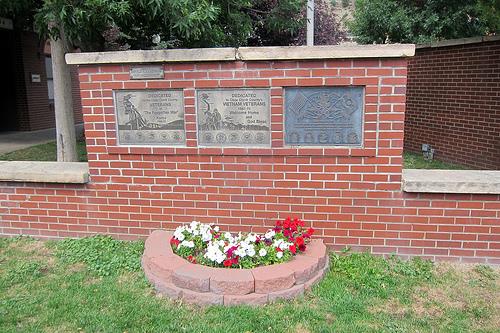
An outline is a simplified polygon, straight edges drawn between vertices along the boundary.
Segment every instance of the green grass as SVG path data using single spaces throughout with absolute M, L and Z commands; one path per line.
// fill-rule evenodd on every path
M 434 159 L 431 161 L 425 160 L 422 154 L 419 154 L 411 152 L 404 152 L 403 157 L 403 167 L 406 169 L 454 169 L 452 170 L 468 169 L 468 167 L 456 164 L 448 163 L 444 162 Z
M 437 264 L 417 259 L 405 262 L 395 259 L 384 259 L 366 254 L 331 255 L 331 268 L 324 280 L 303 297 L 292 301 L 280 302 L 258 307 L 241 306 L 228 308 L 217 306 L 202 308 L 188 305 L 156 296 L 140 269 L 140 258 L 143 248 L 143 241 L 125 242 L 102 236 L 85 239 L 43 242 L 28 238 L 0 239 L 0 331 L 4 333 L 15 332 L 302 332 L 498 332 L 500 322 L 496 312 L 499 305 L 499 270 L 482 265 L 471 267 Z
M 12 161 L 16 160 L 23 161 L 56 161 L 57 156 L 56 151 L 57 147 L 55 142 L 51 142 L 49 143 L 43 144 L 24 149 L 1 155 L 0 156 L 0 160 L 7 160 Z M 405 152 L 403 156 L 404 169 L 467 169 L 467 167 L 455 164 L 447 163 L 436 160 L 430 161 L 426 161 L 421 154 L 418 154 L 409 152 Z M 83 162 L 87 161 L 87 156 L 85 142 L 83 141 L 78 141 L 77 146 L 79 161 Z
M 56 141 L 38 145 L 23 149 L 0 155 L 0 160 L 11 161 L 57 161 L 57 146 Z M 85 141 L 81 140 L 77 142 L 77 150 L 79 161 L 83 162 L 87 161 L 87 154 L 86 150 Z

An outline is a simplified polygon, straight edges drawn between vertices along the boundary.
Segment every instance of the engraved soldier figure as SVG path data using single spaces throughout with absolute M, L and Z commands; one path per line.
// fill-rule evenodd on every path
M 216 108 L 212 111 L 211 112 L 211 107 L 209 102 L 208 101 L 209 96 L 207 94 L 203 94 L 201 100 L 205 103 L 207 107 L 204 113 L 205 118 L 205 122 L 202 127 L 205 130 L 220 130 L 222 126 L 222 117 L 221 115 Z
M 131 130 L 139 130 L 147 126 L 147 120 L 145 120 L 130 100 L 132 96 L 132 94 L 128 94 L 123 97 L 124 110 L 124 114 L 129 116 L 129 121 L 125 123 L 125 125 L 130 127 Z

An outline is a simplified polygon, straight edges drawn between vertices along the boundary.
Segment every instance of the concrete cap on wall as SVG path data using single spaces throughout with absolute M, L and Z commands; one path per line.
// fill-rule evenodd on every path
M 0 181 L 19 182 L 63 183 L 84 184 L 89 182 L 89 167 L 87 162 L 50 162 L 28 161 L 0 161 Z
M 128 63 L 182 62 L 234 61 L 290 60 L 336 59 L 357 58 L 398 58 L 415 56 L 415 44 L 383 44 L 381 45 L 346 45 L 324 46 L 295 46 L 261 47 L 219 48 L 184 49 L 154 50 L 139 50 L 108 52 L 70 53 L 66 55 L 66 63 L 73 65 Z
M 413 169 L 404 169 L 402 175 L 402 189 L 406 192 L 433 193 L 452 193 L 475 194 L 500 194 L 500 171 L 488 170 L 435 170 Z

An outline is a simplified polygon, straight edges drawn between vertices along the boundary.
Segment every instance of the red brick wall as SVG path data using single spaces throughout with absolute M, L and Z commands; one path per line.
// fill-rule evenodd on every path
M 381 60 L 296 61 L 165 64 L 165 81 L 129 81 L 129 65 L 80 67 L 80 80 L 91 180 L 89 185 L 65 185 L 5 183 L 0 185 L 0 232 L 9 235 L 23 233 L 44 237 L 80 236 L 92 233 L 107 233 L 126 238 L 144 236 L 158 228 L 173 228 L 192 219 L 220 224 L 226 229 L 262 231 L 272 225 L 277 217 L 297 216 L 311 223 L 332 248 L 339 249 L 346 246 L 379 254 L 396 253 L 402 256 L 419 255 L 435 259 L 441 259 L 500 263 L 500 197 L 495 195 L 406 194 L 401 191 L 401 178 L 406 76 L 406 60 L 385 59 Z M 283 141 L 283 86 L 319 86 L 324 85 L 365 85 L 364 148 L 286 148 Z M 195 88 L 244 87 L 270 87 L 272 98 L 272 148 L 197 148 Z M 147 88 L 184 88 L 184 95 L 187 148 L 118 147 L 116 141 L 112 89 L 142 89 Z
M 491 169 L 500 170 L 500 40 L 495 41 L 444 47 L 417 49 L 415 57 L 410 60 L 408 68 L 408 81 L 407 108 L 405 126 L 405 150 L 421 152 L 421 144 L 428 143 L 437 150 L 435 157 L 441 160 L 458 163 L 479 169 Z

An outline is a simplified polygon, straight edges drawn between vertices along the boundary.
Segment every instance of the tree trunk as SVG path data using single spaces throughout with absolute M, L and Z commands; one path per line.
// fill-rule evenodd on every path
M 56 126 L 57 144 L 57 161 L 64 162 L 69 162 L 78 161 L 76 146 L 76 141 L 71 83 L 70 66 L 65 63 L 65 54 L 70 51 L 64 35 L 64 31 L 60 28 L 60 38 L 57 39 L 51 38 L 51 53 L 53 73 L 54 93 L 54 102 Z

